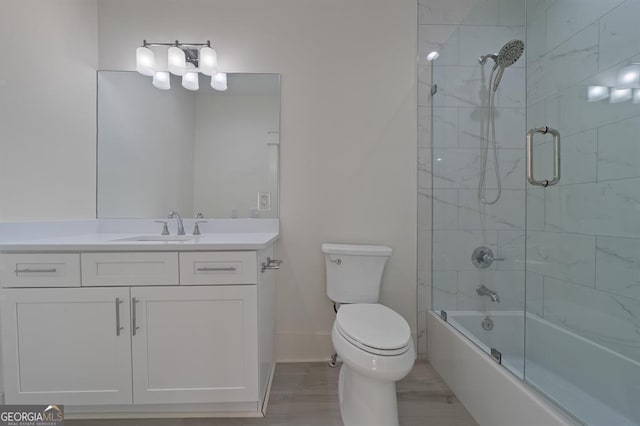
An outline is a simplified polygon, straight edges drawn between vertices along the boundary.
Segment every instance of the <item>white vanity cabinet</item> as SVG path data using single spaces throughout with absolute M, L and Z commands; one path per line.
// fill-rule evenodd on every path
M 132 310 L 135 314 L 132 334 L 133 386 L 135 403 L 193 403 L 247 401 L 258 400 L 258 373 L 257 294 L 255 285 L 231 286 L 165 287 L 140 287 L 131 289 Z
M 262 271 L 259 265 L 273 255 L 272 245 L 259 251 L 189 252 L 118 252 L 66 253 L 59 259 L 75 259 L 81 288 L 73 280 L 66 289 L 58 275 L 53 289 L 39 272 L 34 285 L 24 277 L 24 288 L 5 288 L 17 285 L 14 279 L 0 279 L 0 321 L 5 400 L 6 404 L 66 404 L 74 413 L 145 413 L 155 417 L 160 412 L 153 407 L 162 407 L 175 413 L 202 410 L 209 412 L 261 411 L 274 365 L 275 282 L 273 271 Z M 29 263 L 29 256 L 42 263 L 42 254 L 20 254 L 20 258 L 5 253 L 0 255 L 4 263 L 12 265 L 18 260 Z M 4 270 L 4 275 L 11 277 L 13 271 Z M 73 268 L 67 261 L 66 272 Z
M 60 288 L 55 289 L 17 289 L 3 290 L 0 312 L 5 400 L 8 404 L 42 404 L 46 402 L 64 404 L 131 404 L 131 346 L 129 320 L 129 288 Z

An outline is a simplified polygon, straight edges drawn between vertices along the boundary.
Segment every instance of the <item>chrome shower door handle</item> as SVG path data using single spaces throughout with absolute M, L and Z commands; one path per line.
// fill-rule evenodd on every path
M 529 183 L 536 186 L 548 187 L 556 184 L 560 181 L 561 173 L 561 157 L 560 134 L 557 130 L 544 126 L 546 127 L 532 128 L 527 133 L 526 145 L 527 165 L 527 178 Z M 540 180 L 536 180 L 534 176 L 533 143 L 533 138 L 536 133 L 549 134 L 553 135 L 553 140 L 554 164 L 553 163 L 554 177 L 550 180 L 546 179 Z

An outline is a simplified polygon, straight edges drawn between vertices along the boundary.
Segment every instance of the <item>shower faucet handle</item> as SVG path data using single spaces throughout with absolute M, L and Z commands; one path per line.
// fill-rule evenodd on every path
M 481 269 L 485 269 L 490 267 L 494 261 L 504 261 L 504 258 L 495 258 L 491 249 L 485 246 L 482 246 L 475 249 L 472 254 L 471 258 L 472 262 L 477 268 Z

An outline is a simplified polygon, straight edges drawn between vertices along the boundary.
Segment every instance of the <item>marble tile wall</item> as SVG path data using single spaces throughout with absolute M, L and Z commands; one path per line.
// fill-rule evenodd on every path
M 527 309 L 636 361 L 640 360 L 640 105 L 631 101 L 615 103 L 609 101 L 589 102 L 586 95 L 588 85 L 617 86 L 620 69 L 640 60 L 640 31 L 636 19 L 640 11 L 640 0 L 527 0 L 528 73 L 527 88 L 527 118 L 531 127 L 546 124 L 560 130 L 563 136 L 561 182 L 555 187 L 529 191 L 527 195 Z M 536 171 L 540 176 L 550 173 L 551 146 L 541 140 L 535 147 Z
M 524 1 L 476 0 L 435 1 L 419 0 L 419 218 L 419 257 L 430 256 L 421 262 L 419 312 L 429 309 L 526 309 L 640 362 L 640 170 L 640 103 L 587 102 L 588 85 L 616 86 L 619 69 L 640 61 L 640 27 L 636 26 L 640 10 L 640 0 L 527 0 L 525 18 Z M 506 40 L 526 37 L 526 57 L 507 70 L 497 96 L 496 140 L 504 195 L 493 207 L 479 204 L 476 193 L 480 167 L 480 138 L 486 118 L 486 83 L 490 69 L 477 66 L 478 55 L 496 51 Z M 562 180 L 557 186 L 545 189 L 525 186 L 523 135 L 527 127 L 546 125 L 559 129 L 562 134 Z M 505 259 L 484 271 L 477 271 L 470 262 L 471 252 L 478 244 L 491 248 L 496 256 Z M 537 177 L 551 173 L 552 149 L 547 139 L 539 138 L 534 153 Z M 495 287 L 503 300 L 499 307 L 475 295 L 474 287 L 481 283 Z M 496 189 L 491 154 L 489 158 L 488 188 Z M 433 50 L 441 55 L 432 65 L 424 59 Z M 431 97 L 434 83 L 439 91 Z M 419 340 L 420 352 L 426 344 Z M 525 274 L 525 248 L 528 262 Z
M 419 258 L 418 283 L 418 351 L 421 356 L 426 356 L 426 313 L 428 309 L 450 309 L 479 310 L 497 308 L 488 298 L 478 296 L 474 290 L 482 283 L 498 291 L 501 298 L 499 309 L 524 309 L 524 210 L 525 196 L 523 135 L 525 127 L 525 61 L 521 60 L 505 73 L 496 97 L 496 140 L 500 148 L 498 154 L 503 193 L 497 205 L 487 206 L 478 203 L 477 189 L 481 166 L 480 145 L 487 121 L 487 85 L 492 62 L 483 67 L 478 64 L 479 55 L 497 52 L 506 41 L 525 38 L 525 0 L 459 0 L 447 1 L 419 0 L 418 139 L 419 174 L 418 213 L 419 218 L 418 253 Z M 476 246 L 488 246 L 496 256 L 506 259 L 481 272 L 471 264 L 471 253 Z M 488 161 L 487 185 L 489 196 L 495 195 L 496 183 L 493 171 L 493 159 L 490 153 Z M 438 51 L 440 56 L 432 63 L 425 59 L 431 51 Z M 430 95 L 434 83 L 438 89 L 435 95 Z

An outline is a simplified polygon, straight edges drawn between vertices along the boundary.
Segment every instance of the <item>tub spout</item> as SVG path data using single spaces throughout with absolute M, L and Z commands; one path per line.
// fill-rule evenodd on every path
M 480 287 L 478 287 L 476 291 L 479 296 L 488 296 L 491 300 L 493 302 L 500 303 L 500 299 L 496 291 L 491 290 L 484 285 L 480 285 Z

